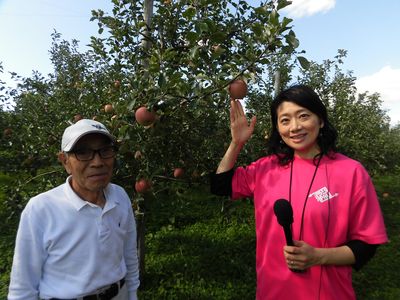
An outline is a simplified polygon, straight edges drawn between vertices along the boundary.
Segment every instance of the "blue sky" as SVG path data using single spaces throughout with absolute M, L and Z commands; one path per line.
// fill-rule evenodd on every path
M 294 30 L 300 41 L 300 49 L 306 50 L 306 57 L 320 63 L 325 59 L 332 59 L 337 53 L 337 49 L 344 49 L 349 52 L 343 69 L 352 71 L 357 78 L 357 87 L 362 91 L 379 92 L 393 124 L 400 122 L 400 23 L 398 15 L 400 11 L 400 0 L 295 0 L 285 13 L 293 19 Z M 82 48 L 89 42 L 91 36 L 97 34 L 97 24 L 89 21 L 92 9 L 102 9 L 109 12 L 112 7 L 111 0 L 0 0 L 0 59 L 6 72 L 13 71 L 23 76 L 30 76 L 33 69 L 45 74 L 53 71 L 48 54 L 51 44 L 51 33 L 55 30 L 61 33 L 63 38 L 69 40 L 74 38 L 80 41 Z M 6 74 L 0 74 L 2 80 L 8 80 Z M 260 1 L 250 1 L 255 4 Z
M 344 49 L 349 52 L 345 61 L 344 70 L 351 70 L 357 79 L 356 85 L 359 91 L 379 92 L 393 124 L 400 122 L 400 20 L 398 14 L 400 10 L 400 1 L 392 0 L 374 1 L 370 0 L 294 0 L 287 13 L 293 18 L 294 30 L 300 42 L 300 48 L 306 50 L 306 57 L 321 63 L 325 59 L 333 58 L 337 53 L 337 49 Z

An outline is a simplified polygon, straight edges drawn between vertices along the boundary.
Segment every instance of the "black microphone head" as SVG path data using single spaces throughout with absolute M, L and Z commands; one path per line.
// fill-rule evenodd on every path
M 282 226 L 292 225 L 293 221 L 293 210 L 291 205 L 289 201 L 285 199 L 279 199 L 275 201 L 274 206 L 274 212 L 277 218 L 278 223 Z

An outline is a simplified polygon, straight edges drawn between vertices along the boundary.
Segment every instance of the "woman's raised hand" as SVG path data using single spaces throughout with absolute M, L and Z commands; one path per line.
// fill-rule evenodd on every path
M 231 99 L 230 116 L 230 126 L 231 130 L 232 142 L 238 146 L 244 145 L 250 138 L 254 130 L 256 122 L 256 118 L 257 117 L 253 116 L 249 123 L 245 114 L 242 106 L 239 100 L 235 100 Z
M 240 151 L 242 147 L 249 139 L 253 133 L 256 121 L 256 117 L 254 116 L 249 123 L 244 112 L 240 102 L 236 100 L 231 99 L 230 116 L 230 123 L 232 140 L 226 152 L 218 166 L 216 173 L 222 173 L 232 169 L 234 166 Z

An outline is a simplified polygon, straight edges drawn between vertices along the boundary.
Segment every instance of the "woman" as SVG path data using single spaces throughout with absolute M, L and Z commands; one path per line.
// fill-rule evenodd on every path
M 388 241 L 381 212 L 375 190 L 368 174 L 361 164 L 335 151 L 337 133 L 329 121 L 326 109 L 319 97 L 312 89 L 304 85 L 296 85 L 280 93 L 271 105 L 272 130 L 269 141 L 269 155 L 260 159 L 246 167 L 234 168 L 239 152 L 252 135 L 256 122 L 255 116 L 248 122 L 239 101 L 231 101 L 230 115 L 232 140 L 211 181 L 211 191 L 218 195 L 229 195 L 234 199 L 252 196 L 254 200 L 257 242 L 256 253 L 257 288 L 256 295 L 257 299 L 343 299 L 355 299 L 351 277 L 352 267 L 357 270 L 372 258 L 378 245 Z M 278 223 L 273 210 L 275 201 L 282 198 L 287 199 L 293 208 L 294 221 L 291 227 L 295 246 L 288 246 L 282 228 Z

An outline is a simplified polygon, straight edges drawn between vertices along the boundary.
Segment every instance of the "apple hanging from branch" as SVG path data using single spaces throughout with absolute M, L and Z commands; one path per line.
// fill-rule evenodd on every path
M 135 182 L 135 190 L 139 193 L 144 193 L 148 191 L 152 186 L 152 182 L 148 179 L 143 178 Z
M 184 173 L 184 169 L 182 168 L 176 168 L 175 167 L 174 172 L 173 174 L 175 178 L 179 178 L 183 177 Z
M 10 137 L 12 135 L 13 131 L 11 128 L 5 128 L 3 133 L 4 137 Z
M 78 122 L 79 120 L 83 119 L 83 116 L 80 114 L 76 114 L 74 117 L 74 122 Z
M 104 107 L 104 111 L 107 113 L 111 113 L 115 110 L 114 109 L 112 104 L 106 104 Z
M 154 111 L 150 111 L 144 106 L 140 106 L 135 112 L 135 118 L 137 122 L 141 125 L 146 126 L 152 125 L 155 121 L 157 116 L 155 112 Z
M 134 157 L 136 160 L 140 160 L 143 156 L 142 152 L 139 150 L 137 150 L 136 152 L 135 150 Z
M 231 99 L 242 99 L 246 96 L 247 92 L 247 85 L 245 81 L 240 79 L 233 81 L 229 86 L 229 92 Z

